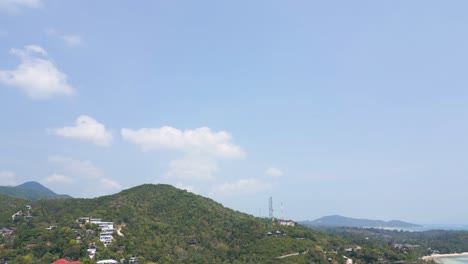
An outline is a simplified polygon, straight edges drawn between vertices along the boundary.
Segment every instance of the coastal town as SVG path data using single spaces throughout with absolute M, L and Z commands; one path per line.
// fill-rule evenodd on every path
M 122 224 L 116 227 L 113 221 L 104 221 L 100 218 L 86 217 L 79 217 L 76 221 L 76 223 L 79 228 L 74 228 L 68 227 L 75 235 L 74 243 L 82 243 L 83 238 L 89 237 L 97 239 L 93 242 L 90 242 L 86 251 L 88 259 L 94 259 L 98 251 L 97 243 L 101 243 L 104 248 L 109 246 L 115 239 L 114 235 L 123 237 L 122 229 L 126 224 Z M 23 209 L 15 212 L 11 217 L 13 222 L 17 222 L 20 218 L 26 220 L 33 218 L 33 207 L 30 205 L 25 205 Z M 107 259 L 98 260 L 94 263 L 101 264 L 130 263 L 139 263 L 138 257 L 131 256 L 126 259 L 119 259 L 121 260 Z M 7 239 L 13 237 L 15 233 L 15 227 L 0 227 L 0 236 Z M 62 258 L 51 263 L 54 264 L 81 264 L 79 260 L 70 261 Z M 52 231 L 58 229 L 57 225 L 49 225 L 43 229 L 47 231 Z M 27 244 L 26 249 L 34 249 L 38 244 Z M 0 264 L 8 264 L 8 261 L 2 260 L 0 258 Z M 125 252 L 123 247 L 120 251 Z M 49 241 L 47 245 L 52 245 Z

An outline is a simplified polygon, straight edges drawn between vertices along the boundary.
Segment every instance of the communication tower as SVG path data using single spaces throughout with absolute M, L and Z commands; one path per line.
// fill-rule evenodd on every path
M 281 216 L 280 220 L 284 220 L 284 209 L 282 201 L 281 203 L 281 208 L 280 206 L 281 213 L 280 218 Z
M 273 220 L 273 200 L 271 196 L 270 195 L 269 202 L 269 218 Z

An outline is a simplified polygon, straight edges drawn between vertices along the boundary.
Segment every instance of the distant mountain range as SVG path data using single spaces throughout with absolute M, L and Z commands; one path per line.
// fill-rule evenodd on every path
M 51 199 L 57 199 L 72 198 L 70 195 L 57 194 L 39 183 L 34 181 L 30 181 L 16 186 L 0 186 L 0 195 L 4 195 L 9 196 L 30 200 Z
M 338 215 L 333 215 L 329 216 L 322 217 L 313 221 L 303 221 L 298 223 L 308 226 L 321 226 L 344 227 L 368 227 L 389 228 L 393 227 L 404 228 L 423 227 L 421 225 L 405 222 L 398 220 L 385 221 L 379 220 L 359 219 L 346 217 Z

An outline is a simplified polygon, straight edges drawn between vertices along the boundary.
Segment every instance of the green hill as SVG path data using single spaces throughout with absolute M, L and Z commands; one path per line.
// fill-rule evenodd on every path
M 423 227 L 420 225 L 414 224 L 401 221 L 397 220 L 385 221 L 379 220 L 359 219 L 346 217 L 338 215 L 333 215 L 329 216 L 322 217 L 313 221 L 303 221 L 299 223 L 308 226 L 320 226 L 351 227 L 370 227 L 385 228 L 383 227 L 392 228 L 400 228 Z
M 328 263 L 328 257 L 339 263 L 344 263 L 345 248 L 358 246 L 337 236 L 318 232 L 301 226 L 285 227 L 266 219 L 258 218 L 226 208 L 213 200 L 166 185 L 142 185 L 113 195 L 90 199 L 74 199 L 27 201 L 10 198 L 0 200 L 0 208 L 8 208 L 10 218 L 2 216 L 0 224 L 16 228 L 13 238 L 3 238 L 4 245 L 0 248 L 0 259 L 6 259 L 14 263 L 49 263 L 62 257 L 72 260 L 80 259 L 87 263 L 93 263 L 86 256 L 86 249 L 91 242 L 95 242 L 97 247 L 96 259 L 128 259 L 132 256 L 136 256 L 144 263 Z M 100 218 L 104 221 L 113 221 L 123 237 L 116 230 L 112 236 L 116 239 L 106 248 L 99 240 L 99 229 L 93 224 L 82 225 L 75 220 L 81 217 Z M 392 249 L 379 247 L 368 253 L 365 248 L 358 254 L 353 254 L 352 258 L 366 262 L 383 257 L 390 260 L 408 259 L 404 254 L 400 254 Z M 13 222 L 10 215 L 23 208 L 29 202 L 32 208 L 29 212 L 31 218 L 17 217 Z M 293 254 L 281 259 L 276 257 Z M 51 226 L 57 226 L 51 230 L 45 229 Z
M 72 198 L 68 195 L 57 194 L 39 183 L 32 181 L 31 182 L 27 182 L 17 186 L 0 186 L 0 194 L 3 195 L 31 200 L 48 199 L 57 199 Z

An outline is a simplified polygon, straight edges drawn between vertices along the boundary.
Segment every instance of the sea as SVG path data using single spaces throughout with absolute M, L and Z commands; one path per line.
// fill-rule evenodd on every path
M 414 232 L 420 232 L 432 230 L 443 230 L 464 231 L 468 231 L 468 225 L 425 225 L 421 227 L 411 228 L 394 228 L 398 230 L 400 230 Z M 460 257 L 451 257 L 439 258 L 433 259 L 437 262 L 443 264 L 468 264 L 468 256 L 464 256 Z
M 429 225 L 425 225 L 420 227 L 402 228 L 404 227 L 386 227 L 382 229 L 393 230 L 397 230 L 415 232 L 420 232 L 432 230 L 442 230 L 463 231 L 468 231 L 468 225 L 442 225 L 433 224 Z
M 420 231 L 439 230 L 453 230 L 468 231 L 468 225 L 442 225 L 433 224 L 429 225 L 425 225 L 422 227 L 412 228 L 408 230 L 410 231 Z
M 453 257 L 441 258 L 433 259 L 437 262 L 443 264 L 467 264 L 468 262 L 468 257 L 464 256 L 465 257 Z

